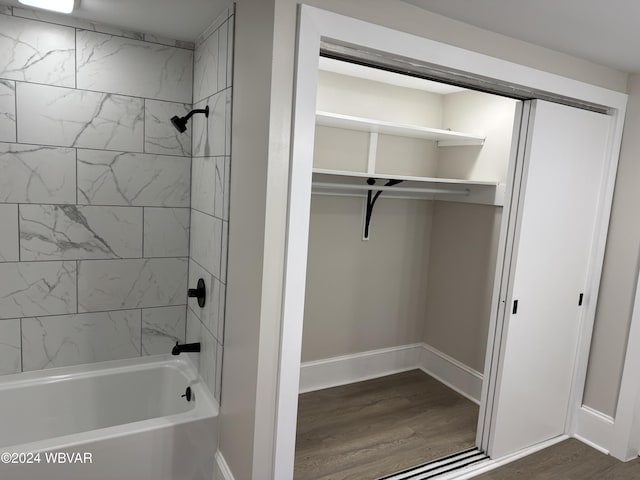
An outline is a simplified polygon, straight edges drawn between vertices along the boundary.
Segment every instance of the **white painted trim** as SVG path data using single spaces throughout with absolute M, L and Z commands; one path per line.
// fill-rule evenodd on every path
M 235 480 L 235 479 L 228 465 L 221 452 L 218 450 L 215 455 L 216 466 L 216 470 L 214 480 Z
M 302 363 L 300 374 L 300 393 L 304 393 L 367 380 L 419 368 L 420 355 L 422 348 L 421 343 L 387 348 Z
M 304 393 L 381 377 L 415 369 L 420 369 L 475 403 L 479 404 L 482 389 L 483 375 L 455 359 L 424 343 L 412 344 L 375 350 L 302 363 L 300 374 L 300 393 Z
M 426 344 L 422 344 L 421 349 L 420 368 L 425 372 L 438 380 L 445 385 L 479 405 L 482 392 L 483 380 L 483 374 L 477 371 L 448 355 Z
M 627 95 L 607 89 L 460 48 L 301 4 L 299 14 L 290 169 L 290 200 L 288 213 L 286 257 L 280 344 L 278 382 L 275 387 L 277 398 L 273 453 L 274 457 L 274 471 L 265 474 L 266 478 L 285 480 L 292 478 L 295 450 L 296 420 L 304 310 L 304 293 L 311 185 L 319 44 L 321 38 L 357 45 L 393 56 L 408 58 L 443 68 L 467 73 L 489 79 L 494 79 L 553 94 L 602 105 L 612 110 L 612 136 L 608 152 L 609 170 L 601 200 L 601 211 L 590 270 L 589 290 L 596 299 L 608 227 L 609 211 L 612 197 L 627 99 Z M 595 311 L 595 300 L 587 309 L 583 318 L 583 334 L 580 339 L 577 374 L 573 387 L 575 398 L 581 398 L 584 387 L 591 333 Z M 488 345 L 493 349 L 495 332 L 491 331 Z
M 602 413 L 587 406 L 582 406 L 577 415 L 577 429 L 573 436 L 584 443 L 606 454 L 609 454 L 612 443 L 614 432 L 614 419 Z

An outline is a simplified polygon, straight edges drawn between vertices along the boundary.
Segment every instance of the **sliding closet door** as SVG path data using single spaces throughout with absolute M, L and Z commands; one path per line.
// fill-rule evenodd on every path
M 522 187 L 516 215 L 516 238 L 512 256 L 502 345 L 503 357 L 499 367 L 489 447 L 490 455 L 495 458 L 555 437 L 564 433 L 578 339 L 581 310 L 580 294 L 590 295 L 585 290 L 609 130 L 609 116 L 542 101 L 533 101 L 525 148 Z

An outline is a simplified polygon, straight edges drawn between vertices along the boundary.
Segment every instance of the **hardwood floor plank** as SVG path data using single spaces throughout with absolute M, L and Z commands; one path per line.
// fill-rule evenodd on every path
M 380 378 L 300 395 L 299 403 L 295 469 L 294 478 L 298 480 L 361 480 L 374 479 L 475 446 L 475 434 L 478 412 L 478 406 L 421 371 L 414 370 Z
M 614 458 L 604 454 L 574 439 L 570 439 L 519 460 L 477 477 L 473 480 L 511 480 L 516 478 L 520 480 L 640 480 L 640 458 L 629 462 L 621 462 Z

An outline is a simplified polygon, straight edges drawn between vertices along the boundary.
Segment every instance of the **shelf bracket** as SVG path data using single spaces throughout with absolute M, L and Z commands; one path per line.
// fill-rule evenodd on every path
M 363 240 L 369 240 L 369 234 L 370 224 L 371 218 L 375 204 L 382 193 L 381 189 L 374 193 L 373 189 L 368 189 L 367 196 L 365 214 L 364 225 Z M 403 180 L 388 180 L 384 186 L 389 187 L 402 183 Z M 367 184 L 372 187 L 375 186 L 376 180 L 372 178 L 367 179 Z

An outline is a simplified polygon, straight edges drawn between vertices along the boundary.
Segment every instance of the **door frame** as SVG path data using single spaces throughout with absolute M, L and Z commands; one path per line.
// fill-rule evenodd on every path
M 391 58 L 407 58 L 453 72 L 463 72 L 473 77 L 489 79 L 546 93 L 558 98 L 573 99 L 603 106 L 609 109 L 612 118 L 607 157 L 608 168 L 604 178 L 597 223 L 598 227 L 589 268 L 589 291 L 597 298 L 604 254 L 627 99 L 625 94 L 449 45 L 302 4 L 299 8 L 289 187 L 289 197 L 279 358 L 274 446 L 273 478 L 284 479 L 293 478 L 298 394 L 302 340 L 309 221 L 319 55 L 321 40 L 339 44 L 356 45 L 370 51 L 380 52 Z M 581 407 L 596 304 L 588 301 L 581 320 L 581 329 L 567 430 L 570 435 L 575 432 L 575 411 Z M 493 345 L 496 337 L 492 331 L 487 346 Z

